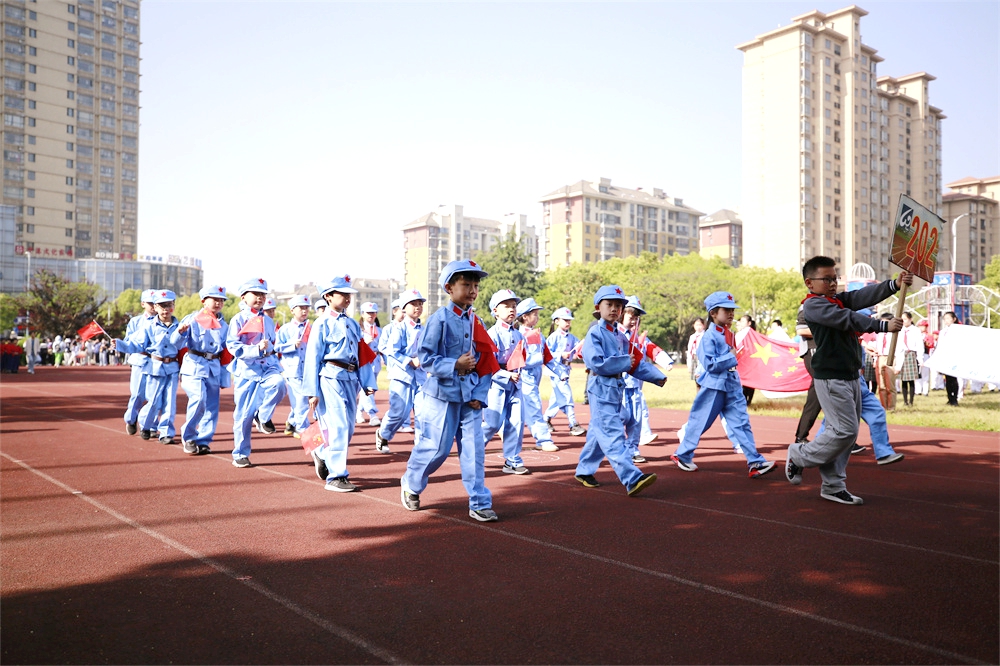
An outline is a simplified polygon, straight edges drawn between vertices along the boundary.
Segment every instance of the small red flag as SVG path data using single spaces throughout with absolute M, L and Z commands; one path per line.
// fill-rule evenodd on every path
M 518 342 L 512 351 L 509 357 L 506 365 L 508 371 L 515 371 L 524 367 L 526 363 L 526 351 L 524 343 L 524 340 Z
M 106 334 L 105 330 L 95 321 L 93 321 L 77 331 L 83 341 L 86 341 L 97 335 Z
M 805 369 L 803 361 L 799 356 L 798 344 L 768 338 L 750 328 L 743 340 L 742 346 L 736 353 L 738 361 L 738 372 L 743 385 L 752 388 L 780 392 L 798 392 L 808 390 L 812 378 Z
M 363 339 L 358 341 L 358 352 L 359 366 L 363 366 L 373 362 L 379 356 L 376 352 L 372 350 L 368 343 L 366 343 Z
M 233 361 L 234 357 L 227 347 L 224 346 L 220 354 L 220 362 L 222 366 L 226 366 Z
M 571 352 L 571 358 L 579 359 L 583 359 L 583 350 L 584 340 L 580 340 L 574 347 Z
M 473 315 L 475 318 L 473 325 L 473 344 L 480 357 L 476 365 L 476 373 L 481 377 L 491 375 L 501 369 L 495 355 L 499 351 L 483 325 L 481 320 Z
M 215 315 L 205 310 L 201 310 L 193 319 L 203 328 L 209 330 L 215 330 L 221 328 L 221 325 Z
M 307 454 L 322 446 L 325 442 L 320 426 L 320 422 L 318 420 L 313 423 L 304 431 L 300 434 L 300 440 L 304 449 Z
M 263 312 L 255 316 L 250 318 L 237 333 L 241 335 L 253 333 L 264 333 L 265 329 L 264 318 Z
M 301 338 L 301 345 L 306 345 L 308 341 L 311 330 L 311 322 L 307 322 Z

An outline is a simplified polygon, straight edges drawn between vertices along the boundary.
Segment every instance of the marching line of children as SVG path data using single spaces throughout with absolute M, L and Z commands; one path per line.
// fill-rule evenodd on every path
M 549 403 L 543 417 L 551 433 L 556 430 L 551 420 L 562 411 L 567 417 L 569 424 L 569 434 L 576 436 L 584 435 L 587 431 L 578 423 L 575 412 L 573 396 L 569 381 L 572 361 L 580 351 L 580 341 L 569 331 L 574 317 L 568 307 L 560 307 L 552 315 L 552 328 L 546 341 L 562 372 L 557 373 L 545 367 L 551 381 L 551 395 Z

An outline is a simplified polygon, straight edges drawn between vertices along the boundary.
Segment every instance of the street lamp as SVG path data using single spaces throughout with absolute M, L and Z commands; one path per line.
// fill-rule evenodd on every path
M 964 217 L 970 216 L 972 212 L 966 212 L 953 219 L 952 226 L 952 263 L 951 270 L 954 274 L 957 269 L 957 222 Z
M 25 253 L 27 260 L 26 287 L 25 296 L 30 292 L 31 274 L 31 264 L 32 252 L 28 249 Z M 26 337 L 30 335 L 30 310 L 26 310 L 25 333 Z M 29 368 L 32 366 L 29 363 Z

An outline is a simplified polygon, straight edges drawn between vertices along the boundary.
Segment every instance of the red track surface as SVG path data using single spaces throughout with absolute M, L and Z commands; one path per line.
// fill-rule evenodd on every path
M 893 443 L 907 458 L 896 465 L 878 467 L 869 452 L 850 461 L 848 486 L 866 502 L 858 508 L 820 500 L 818 472 L 807 469 L 803 486 L 790 486 L 780 470 L 751 481 L 717 425 L 706 435 L 696 455 L 698 473 L 683 473 L 668 462 L 686 413 L 654 409 L 651 421 L 661 440 L 642 449 L 660 480 L 641 496 L 629 499 L 606 464 L 598 474 L 602 487 L 585 490 L 572 476 L 582 438 L 567 437 L 563 419 L 554 441 L 564 448 L 557 454 L 526 453 L 531 476 L 502 475 L 497 440 L 487 450 L 487 478 L 501 522 L 485 525 L 470 520 L 456 460 L 447 461 L 421 497 L 424 510 L 412 514 L 399 505 L 399 483 L 413 435 L 398 435 L 388 456 L 375 453 L 372 428 L 360 425 L 351 447 L 350 474 L 363 493 L 325 493 L 297 439 L 253 434 L 253 469 L 231 467 L 231 391 L 223 393 L 224 410 L 212 457 L 188 457 L 175 447 L 125 435 L 121 416 L 127 396 L 128 370 L 124 368 L 40 368 L 37 375 L 4 375 L 0 388 L 2 663 L 1000 663 L 998 549 L 1000 447 L 995 433 L 892 427 Z M 789 419 L 752 417 L 759 449 L 781 463 L 795 423 Z

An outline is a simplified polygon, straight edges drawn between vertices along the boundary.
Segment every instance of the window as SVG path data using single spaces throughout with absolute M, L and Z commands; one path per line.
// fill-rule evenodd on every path
M 89 61 L 79 60 L 78 63 L 78 70 L 88 73 L 94 73 L 95 69 L 94 63 Z
M 35 208 L 32 206 L 27 206 L 25 210 L 26 210 L 26 214 L 29 216 L 34 216 L 35 214 Z
M 67 46 L 70 48 L 75 48 L 76 44 L 75 40 L 71 39 L 67 39 Z
M 35 190 L 31 188 L 30 188 L 26 190 L 26 194 L 28 198 L 34 198 L 35 196 Z M 33 232 L 33 228 L 31 231 Z
M 30 180 L 35 180 L 36 178 L 36 172 L 34 171 L 28 171 L 27 174 L 27 179 Z
M 70 31 L 75 31 L 77 25 L 73 22 L 67 22 L 67 29 Z
M 65 219 L 68 220 L 72 220 L 73 218 L 73 212 L 71 211 L 66 211 L 65 214 Z M 69 229 L 67 229 L 67 231 L 72 231 Z
M 66 159 L 66 167 L 69 168 L 73 168 L 74 166 L 74 160 L 70 159 Z
M 66 228 L 65 231 L 65 236 L 68 237 L 73 237 L 73 229 L 71 228 Z M 71 213 L 68 214 L 72 215 Z M 69 219 L 71 218 L 66 218 Z
M 25 225 L 25 229 L 26 233 L 31 233 L 31 234 L 35 233 L 35 225 L 30 223 Z
M 65 179 L 65 183 L 70 186 L 74 185 L 74 177 L 68 175 Z
M 77 49 L 79 56 L 93 56 L 95 53 L 95 49 L 93 45 L 81 43 Z M 85 68 L 81 63 L 81 69 Z M 87 71 L 93 71 L 92 70 L 85 70 Z
M 114 51 L 109 49 L 101 49 L 101 59 L 107 61 L 114 61 L 116 60 Z
M 75 117 L 75 109 L 71 108 L 67 108 L 67 116 L 71 117 Z

